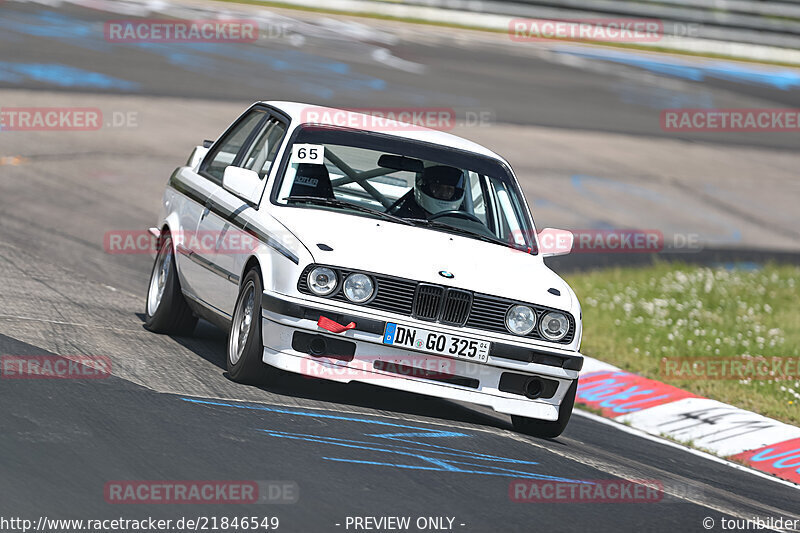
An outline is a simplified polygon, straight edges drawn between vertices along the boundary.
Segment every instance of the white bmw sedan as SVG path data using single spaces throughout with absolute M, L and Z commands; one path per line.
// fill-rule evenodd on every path
M 510 415 L 516 430 L 540 437 L 555 438 L 565 429 L 572 411 L 583 357 L 579 353 L 581 334 L 581 307 L 572 289 L 543 263 L 544 257 L 528 206 L 508 162 L 484 147 L 443 132 L 385 120 L 379 129 L 351 126 L 372 123 L 368 117 L 343 110 L 312 114 L 337 120 L 308 122 L 308 104 L 260 101 L 248 109 L 215 141 L 196 147 L 186 165 L 175 170 L 166 186 L 157 227 L 150 230 L 157 238 L 158 246 L 146 300 L 146 326 L 155 333 L 190 334 L 199 316 L 228 330 L 227 367 L 232 380 L 259 384 L 279 376 L 281 370 L 344 382 L 357 381 L 438 397 L 481 404 Z

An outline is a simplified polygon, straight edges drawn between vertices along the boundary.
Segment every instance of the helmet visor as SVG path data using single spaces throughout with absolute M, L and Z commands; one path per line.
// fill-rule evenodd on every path
M 464 177 L 460 170 L 450 167 L 432 167 L 427 169 L 421 181 L 421 189 L 423 193 L 438 200 L 447 201 L 451 201 L 456 200 L 462 197 L 464 192 Z

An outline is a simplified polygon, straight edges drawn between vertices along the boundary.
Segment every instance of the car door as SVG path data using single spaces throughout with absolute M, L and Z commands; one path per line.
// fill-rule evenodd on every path
M 205 254 L 204 258 L 211 264 L 206 266 L 199 283 L 203 299 L 211 306 L 229 316 L 232 314 L 238 292 L 239 276 L 245 262 L 255 247 L 255 238 L 244 231 L 247 220 L 258 207 L 226 190 L 222 185 L 214 186 L 214 191 L 208 203 L 208 208 L 200 219 L 197 232 L 200 236 L 212 235 L 217 238 L 214 253 Z M 233 165 L 255 171 L 265 185 L 287 128 L 286 121 L 276 116 L 267 114 L 259 123 L 255 131 L 251 134 L 233 162 Z
M 229 315 L 211 303 L 215 284 L 230 283 L 215 268 L 214 258 L 222 227 L 221 223 L 218 227 L 206 221 L 211 214 L 214 206 L 212 199 L 215 193 L 221 188 L 224 171 L 229 165 L 234 164 L 259 130 L 259 126 L 267 119 L 268 113 L 266 109 L 253 108 L 240 117 L 211 148 L 196 173 L 189 170 L 190 178 L 197 181 L 200 185 L 195 193 L 195 208 L 188 210 L 190 215 L 182 223 L 183 234 L 177 247 L 179 264 L 185 291 L 196 300 L 220 314 Z

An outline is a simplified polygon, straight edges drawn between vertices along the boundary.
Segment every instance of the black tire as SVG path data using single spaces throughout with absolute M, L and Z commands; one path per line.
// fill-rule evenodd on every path
M 190 309 L 181 291 L 175 263 L 174 251 L 170 234 L 166 232 L 161 239 L 151 273 L 145 305 L 145 326 L 148 330 L 158 333 L 180 335 L 191 335 L 197 323 L 197 318 Z M 163 293 L 159 301 L 151 300 L 153 291 L 158 291 L 158 281 L 154 279 L 160 272 L 165 278 L 163 288 Z
M 226 350 L 227 354 L 226 361 L 228 373 L 231 379 L 240 383 L 255 385 L 260 385 L 268 383 L 278 369 L 274 369 L 262 362 L 263 347 L 261 321 L 261 302 L 263 285 L 258 268 L 252 268 L 244 276 L 236 302 L 230 328 Z M 245 337 L 239 326 L 246 316 L 245 309 L 248 305 L 252 291 L 252 313 Z M 243 348 L 239 354 L 238 347 L 243 344 Z
M 555 421 L 546 421 L 514 415 L 512 415 L 512 423 L 515 430 L 522 433 L 536 437 L 550 439 L 555 438 L 562 434 L 566 427 L 570 419 L 573 410 L 577 389 L 578 380 L 576 379 L 569 388 L 559 408 L 559 418 Z

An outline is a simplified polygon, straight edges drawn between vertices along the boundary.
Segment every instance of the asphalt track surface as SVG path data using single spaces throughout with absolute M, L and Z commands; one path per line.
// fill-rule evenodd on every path
M 62 39 L 80 39 L 75 26 L 55 24 L 67 37 L 41 33 L 31 36 L 5 27 L 0 38 L 4 106 L 96 105 L 109 117 L 113 111 L 138 111 L 138 125 L 91 132 L 1 132 L 0 186 L 0 355 L 109 356 L 114 376 L 97 380 L 0 380 L 1 431 L 0 436 L 0 517 L 93 519 L 119 517 L 278 516 L 284 531 L 344 531 L 348 516 L 452 517 L 455 531 L 705 531 L 703 519 L 742 518 L 799 518 L 798 489 L 581 415 L 575 415 L 563 436 L 551 442 L 514 434 L 506 417 L 481 408 L 362 385 L 341 385 L 288 376 L 271 388 L 246 387 L 229 381 L 224 372 L 224 333 L 202 323 L 192 338 L 158 336 L 142 329 L 142 312 L 151 259 L 148 255 L 115 255 L 103 251 L 103 234 L 111 229 L 139 229 L 152 225 L 166 177 L 198 140 L 220 131 L 249 100 L 294 95 L 278 72 L 268 72 L 256 82 L 232 83 L 228 77 L 168 66 L 162 55 L 101 53 Z M 484 68 L 504 83 L 483 82 L 484 91 L 463 88 L 466 106 L 481 107 L 498 90 L 492 111 L 510 125 L 473 132 L 475 138 L 499 135 L 522 166 L 526 140 L 564 136 L 564 145 L 582 138 L 587 151 L 615 150 L 616 134 L 636 133 L 655 150 L 669 139 L 636 120 L 608 121 L 570 115 L 569 94 L 558 94 L 558 72 L 574 81 L 576 91 L 603 98 L 596 74 L 579 82 L 580 73 L 547 61 L 527 60 L 545 75 L 524 77 L 524 83 L 554 84 L 543 111 L 509 107 L 528 98 L 513 74 L 521 70 L 457 44 L 425 46 L 419 38 L 388 45 L 396 55 L 463 71 Z M 119 505 L 106 502 L 103 487 L 115 480 L 267 480 L 295 482 L 300 491 L 298 503 L 245 505 Z M 516 503 L 508 497 L 513 479 L 574 480 L 657 480 L 666 488 L 664 500 L 657 503 Z M 404 70 L 382 68 L 386 94 L 371 100 L 348 85 L 329 102 L 349 105 L 455 105 L 445 96 L 463 84 L 448 84 L 441 68 L 428 70 L 424 82 Z M 58 22 L 74 17 L 99 21 L 119 15 L 69 6 L 5 3 L 0 8 L 3 24 L 35 16 Z M 759 98 L 789 107 L 798 92 L 712 80 L 696 89 L 731 99 Z M 74 75 L 71 87 L 56 84 L 46 68 L 19 70 L 20 63 L 69 65 L 141 84 L 135 88 L 87 87 L 88 80 L 107 84 L 109 79 Z M 790 168 L 793 154 L 784 147 L 754 136 L 735 150 L 785 158 L 777 167 Z M 600 117 L 613 106 L 635 112 L 612 98 L 580 104 Z M 374 38 L 348 41 L 358 50 L 376 46 Z M 380 67 L 352 60 L 356 72 L 368 73 Z M 584 127 L 568 136 L 564 131 L 581 126 L 568 117 L 584 119 Z M 348 54 L 329 47 L 324 56 Z

